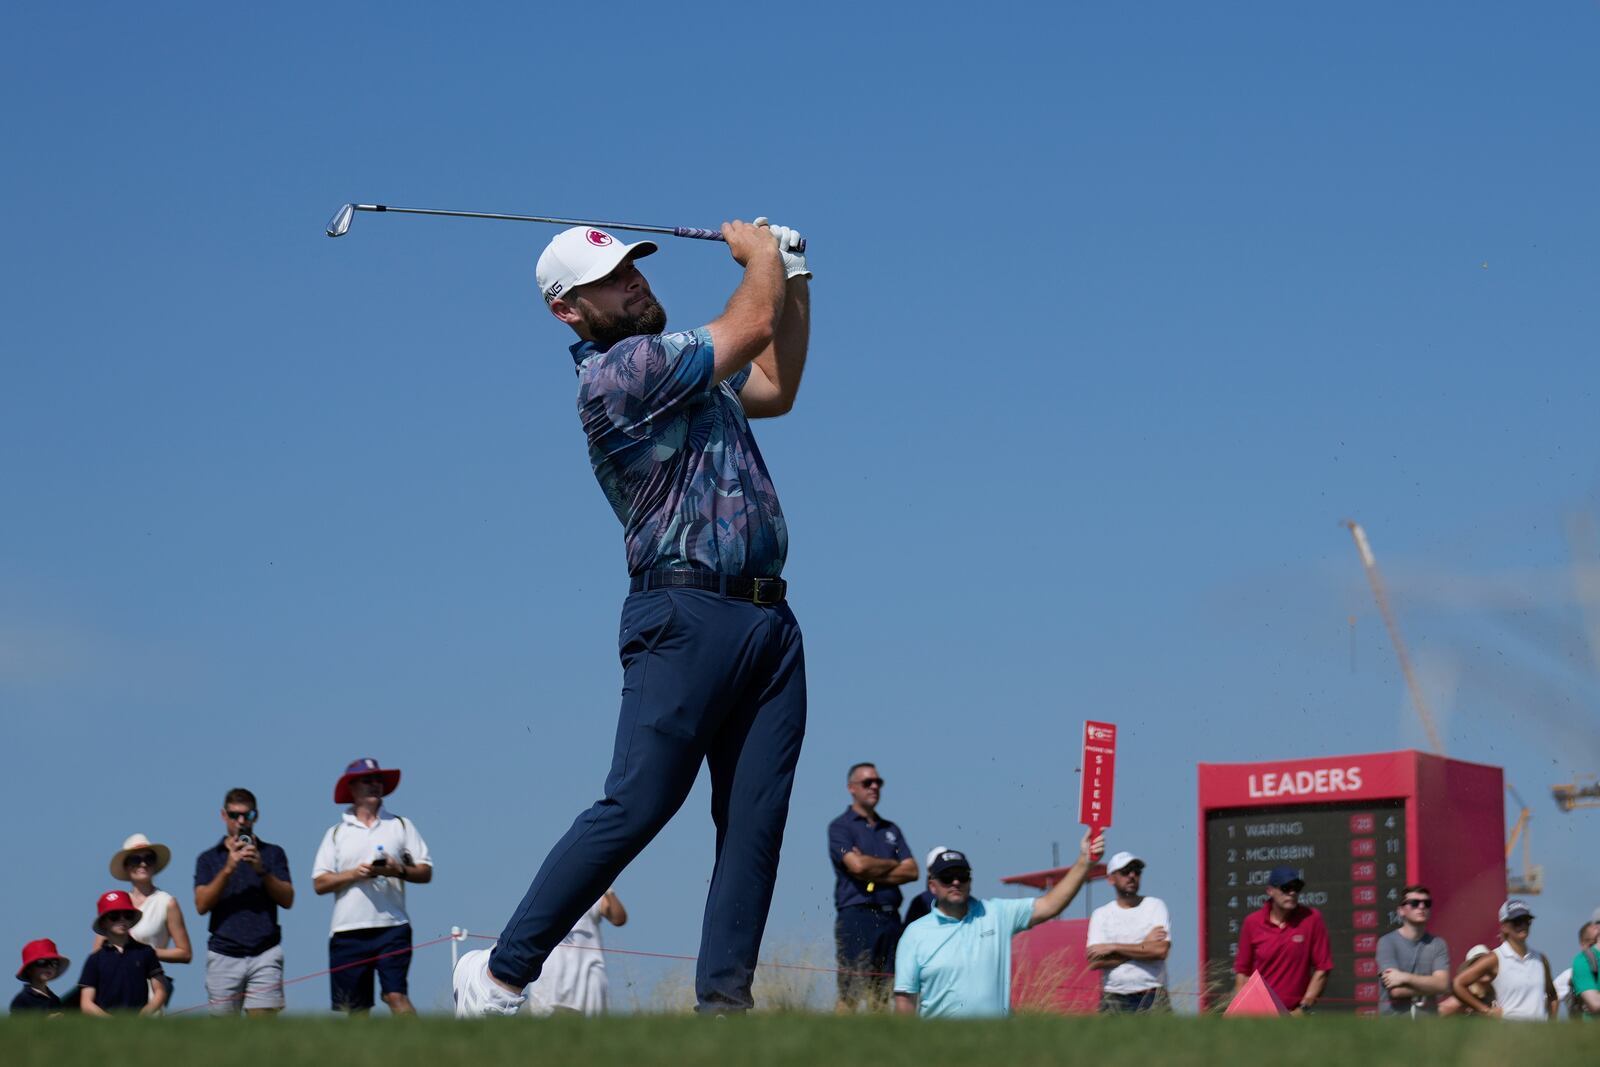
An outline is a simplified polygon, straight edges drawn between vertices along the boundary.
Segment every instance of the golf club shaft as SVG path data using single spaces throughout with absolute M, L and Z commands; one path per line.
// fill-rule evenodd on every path
M 570 226 L 593 226 L 599 228 L 659 234 L 687 238 L 720 241 L 724 240 L 720 230 L 686 227 L 662 227 L 618 222 L 521 215 L 403 207 L 375 204 L 352 204 L 353 209 L 359 211 L 403 213 L 455 217 L 534 222 Z M 803 240 L 797 251 L 804 252 Z

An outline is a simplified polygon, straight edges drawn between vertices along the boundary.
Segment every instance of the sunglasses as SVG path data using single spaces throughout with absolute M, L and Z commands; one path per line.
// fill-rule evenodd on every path
M 256 810 L 252 809 L 247 811 L 224 811 L 226 818 L 235 821 L 255 821 L 258 815 Z
M 859 786 L 869 788 L 881 788 L 884 784 L 884 780 L 880 777 L 873 777 L 859 780 L 856 784 Z
M 940 875 L 934 876 L 935 880 L 947 885 L 953 885 L 959 883 L 970 883 L 971 877 L 971 871 L 951 871 Z
M 1403 901 L 1404 906 L 1416 908 L 1431 908 L 1432 904 L 1431 899 L 1425 898 L 1411 898 Z
M 1531 926 L 1533 918 L 1525 916 L 1508 920 L 1508 924 L 1514 927 L 1521 926 Z
M 155 853 L 140 853 L 127 856 L 126 861 L 126 866 L 153 866 L 157 860 Z

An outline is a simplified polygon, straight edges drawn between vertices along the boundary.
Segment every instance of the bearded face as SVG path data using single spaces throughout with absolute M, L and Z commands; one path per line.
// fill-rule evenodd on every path
M 595 343 L 602 349 L 607 349 L 621 340 L 635 336 L 657 334 L 664 330 L 667 320 L 666 311 L 652 294 L 646 293 L 636 301 L 618 311 L 608 312 L 581 296 L 576 299 L 576 306 L 583 316 L 584 323 Z

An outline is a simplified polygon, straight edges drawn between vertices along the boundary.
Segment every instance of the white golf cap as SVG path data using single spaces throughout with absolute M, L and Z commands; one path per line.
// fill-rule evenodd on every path
M 1139 857 L 1129 851 L 1123 851 L 1113 855 L 1106 868 L 1108 872 L 1118 872 L 1133 864 L 1138 864 L 1141 868 L 1145 866 L 1145 862 Z
M 949 850 L 943 845 L 935 847 L 927 853 L 924 866 L 925 872 L 931 869 L 936 858 L 942 853 Z
M 590 226 L 576 226 L 563 231 L 555 236 L 539 257 L 536 267 L 536 282 L 547 304 L 572 288 L 600 280 L 617 268 L 628 257 L 642 257 L 657 251 L 657 244 L 648 240 L 626 245 L 606 231 Z
M 1487 946 L 1483 944 L 1476 944 L 1467 951 L 1464 961 L 1469 963 L 1478 958 L 1490 954 L 1492 950 Z

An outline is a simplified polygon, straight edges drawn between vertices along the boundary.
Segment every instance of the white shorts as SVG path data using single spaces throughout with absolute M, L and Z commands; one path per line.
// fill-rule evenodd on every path
M 206 968 L 206 986 L 210 1015 L 237 1015 L 240 1009 L 282 1009 L 285 1005 L 283 988 L 284 958 L 282 947 L 278 945 L 258 955 L 246 957 L 231 957 L 208 950 Z

